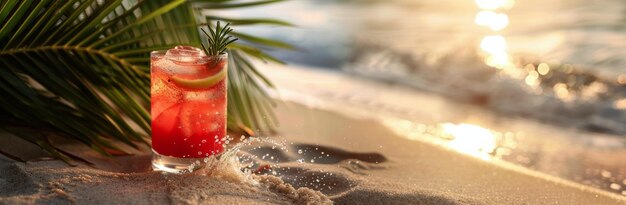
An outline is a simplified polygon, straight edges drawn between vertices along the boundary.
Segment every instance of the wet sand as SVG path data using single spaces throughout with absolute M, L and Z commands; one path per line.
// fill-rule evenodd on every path
M 301 115 L 280 116 L 300 124 L 283 128 L 297 141 L 326 146 L 340 146 L 344 149 L 352 151 L 380 153 L 388 160 L 382 163 L 360 162 L 366 168 L 356 169 L 366 176 L 368 183 L 362 183 L 362 189 L 381 190 L 383 184 L 396 187 L 395 191 L 402 191 L 404 194 L 383 192 L 387 197 L 398 196 L 398 203 L 414 203 L 425 196 L 444 196 L 442 200 L 450 200 L 460 204 L 482 203 L 487 204 L 625 204 L 626 198 L 596 189 L 579 185 L 504 162 L 489 162 L 417 141 L 408 140 L 393 133 L 388 128 L 373 120 L 350 117 L 327 111 L 310 109 Z M 329 196 L 336 201 L 348 202 L 362 197 L 349 197 L 351 193 L 340 196 Z M 301 105 L 288 103 L 283 109 L 306 109 Z M 371 199 L 363 196 L 364 202 Z

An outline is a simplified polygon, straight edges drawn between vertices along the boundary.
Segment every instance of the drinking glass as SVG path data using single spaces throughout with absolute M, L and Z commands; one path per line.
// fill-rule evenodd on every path
M 166 51 L 152 51 L 151 56 L 151 100 L 153 169 L 176 173 L 188 172 L 200 166 L 194 162 L 203 158 L 223 152 L 222 140 L 226 135 L 227 97 L 227 64 L 228 58 L 227 54 L 216 56 L 208 56 L 200 49 L 188 46 L 177 46 Z

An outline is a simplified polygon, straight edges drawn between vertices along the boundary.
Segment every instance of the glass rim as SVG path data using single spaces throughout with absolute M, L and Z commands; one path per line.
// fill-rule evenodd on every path
M 224 52 L 216 56 L 207 56 L 209 55 L 203 56 L 197 56 L 198 58 L 207 59 L 226 59 L 228 57 L 228 53 Z M 151 51 L 150 54 L 151 57 L 157 55 L 165 55 L 167 51 L 168 50 L 153 50 L 155 51 Z

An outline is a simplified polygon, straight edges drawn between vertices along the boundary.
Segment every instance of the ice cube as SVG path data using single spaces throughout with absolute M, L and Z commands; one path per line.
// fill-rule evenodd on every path
M 176 64 L 186 66 L 191 65 L 195 65 L 201 63 L 202 57 L 206 56 L 204 52 L 201 49 L 189 46 L 176 46 L 175 48 L 171 49 L 170 49 L 166 52 L 165 57 L 170 60 Z
M 207 56 L 201 49 L 189 46 L 177 46 L 174 48 L 168 50 L 162 59 L 158 61 L 156 65 L 160 67 L 165 71 L 170 74 L 181 74 L 185 75 L 194 74 L 198 72 L 198 66 L 201 67 L 206 60 L 203 57 Z
M 166 57 L 178 58 L 180 57 L 182 62 L 187 61 L 191 58 L 194 58 L 206 56 L 203 50 L 200 49 L 195 47 L 189 46 L 177 46 L 172 49 L 169 49 L 166 53 Z
M 171 61 L 166 58 L 162 58 L 158 60 L 152 63 L 154 64 L 152 65 L 153 69 L 158 69 L 170 75 L 175 74 L 175 70 L 174 67 L 178 66 Z

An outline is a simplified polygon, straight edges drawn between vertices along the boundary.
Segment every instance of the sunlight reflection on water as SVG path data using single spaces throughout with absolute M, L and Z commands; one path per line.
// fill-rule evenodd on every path
M 502 70 L 504 73 L 513 78 L 523 79 L 524 83 L 533 89 L 534 93 L 538 94 L 543 93 L 544 89 L 540 86 L 542 78 L 540 77 L 547 75 L 550 70 L 549 65 L 545 63 L 540 63 L 537 67 L 531 63 L 524 66 L 520 65 L 520 62 L 514 62 L 507 48 L 507 42 L 505 36 L 501 35 L 500 31 L 508 26 L 509 22 L 508 16 L 504 11 L 511 9 L 515 5 L 515 0 L 475 0 L 477 6 L 481 9 L 477 14 L 474 23 L 477 25 L 487 27 L 492 31 L 491 34 L 483 37 L 479 47 L 482 52 L 485 64 L 489 66 Z M 570 101 L 574 100 L 574 96 L 570 94 L 569 86 L 564 83 L 557 83 L 552 86 L 552 91 L 557 98 L 563 101 Z M 502 11 L 500 14 L 494 11 Z
M 441 126 L 444 133 L 452 136 L 453 137 L 447 145 L 456 151 L 470 155 L 484 160 L 488 160 L 492 157 L 490 155 L 496 148 L 496 138 L 492 131 L 490 130 L 476 125 L 463 123 L 459 124 L 445 123 Z
M 500 69 L 504 69 L 511 68 L 514 66 L 510 59 L 509 55 L 506 50 L 506 42 L 504 37 L 500 35 L 491 35 L 489 36 L 485 36 L 480 43 L 480 47 L 487 55 L 485 58 L 485 63 L 490 66 Z
M 494 159 L 502 159 L 503 157 L 511 154 L 511 150 L 516 148 L 519 140 L 522 139 L 523 133 L 503 132 L 497 132 L 475 124 L 465 123 L 454 123 L 448 122 L 431 125 L 416 123 L 406 120 L 393 120 L 387 119 L 384 123 L 398 133 L 401 133 L 410 139 L 428 142 L 443 146 L 457 152 L 487 161 Z
M 509 19 L 507 13 L 498 13 L 492 10 L 507 10 L 512 8 L 515 2 L 514 0 L 475 0 L 477 5 L 481 10 L 477 14 L 474 22 L 478 25 L 488 27 L 494 32 L 499 31 L 507 27 L 509 23 Z M 485 55 L 484 60 L 486 64 L 492 67 L 500 69 L 509 69 L 514 68 L 514 63 L 509 59 L 511 59 L 507 49 L 506 39 L 501 35 L 494 34 L 492 35 L 484 36 L 480 44 L 481 49 Z
M 509 24 L 509 20 L 507 15 L 503 13 L 498 13 L 491 11 L 480 11 L 476 16 L 474 23 L 481 26 L 486 26 L 490 28 L 491 30 L 498 31 L 503 29 Z

